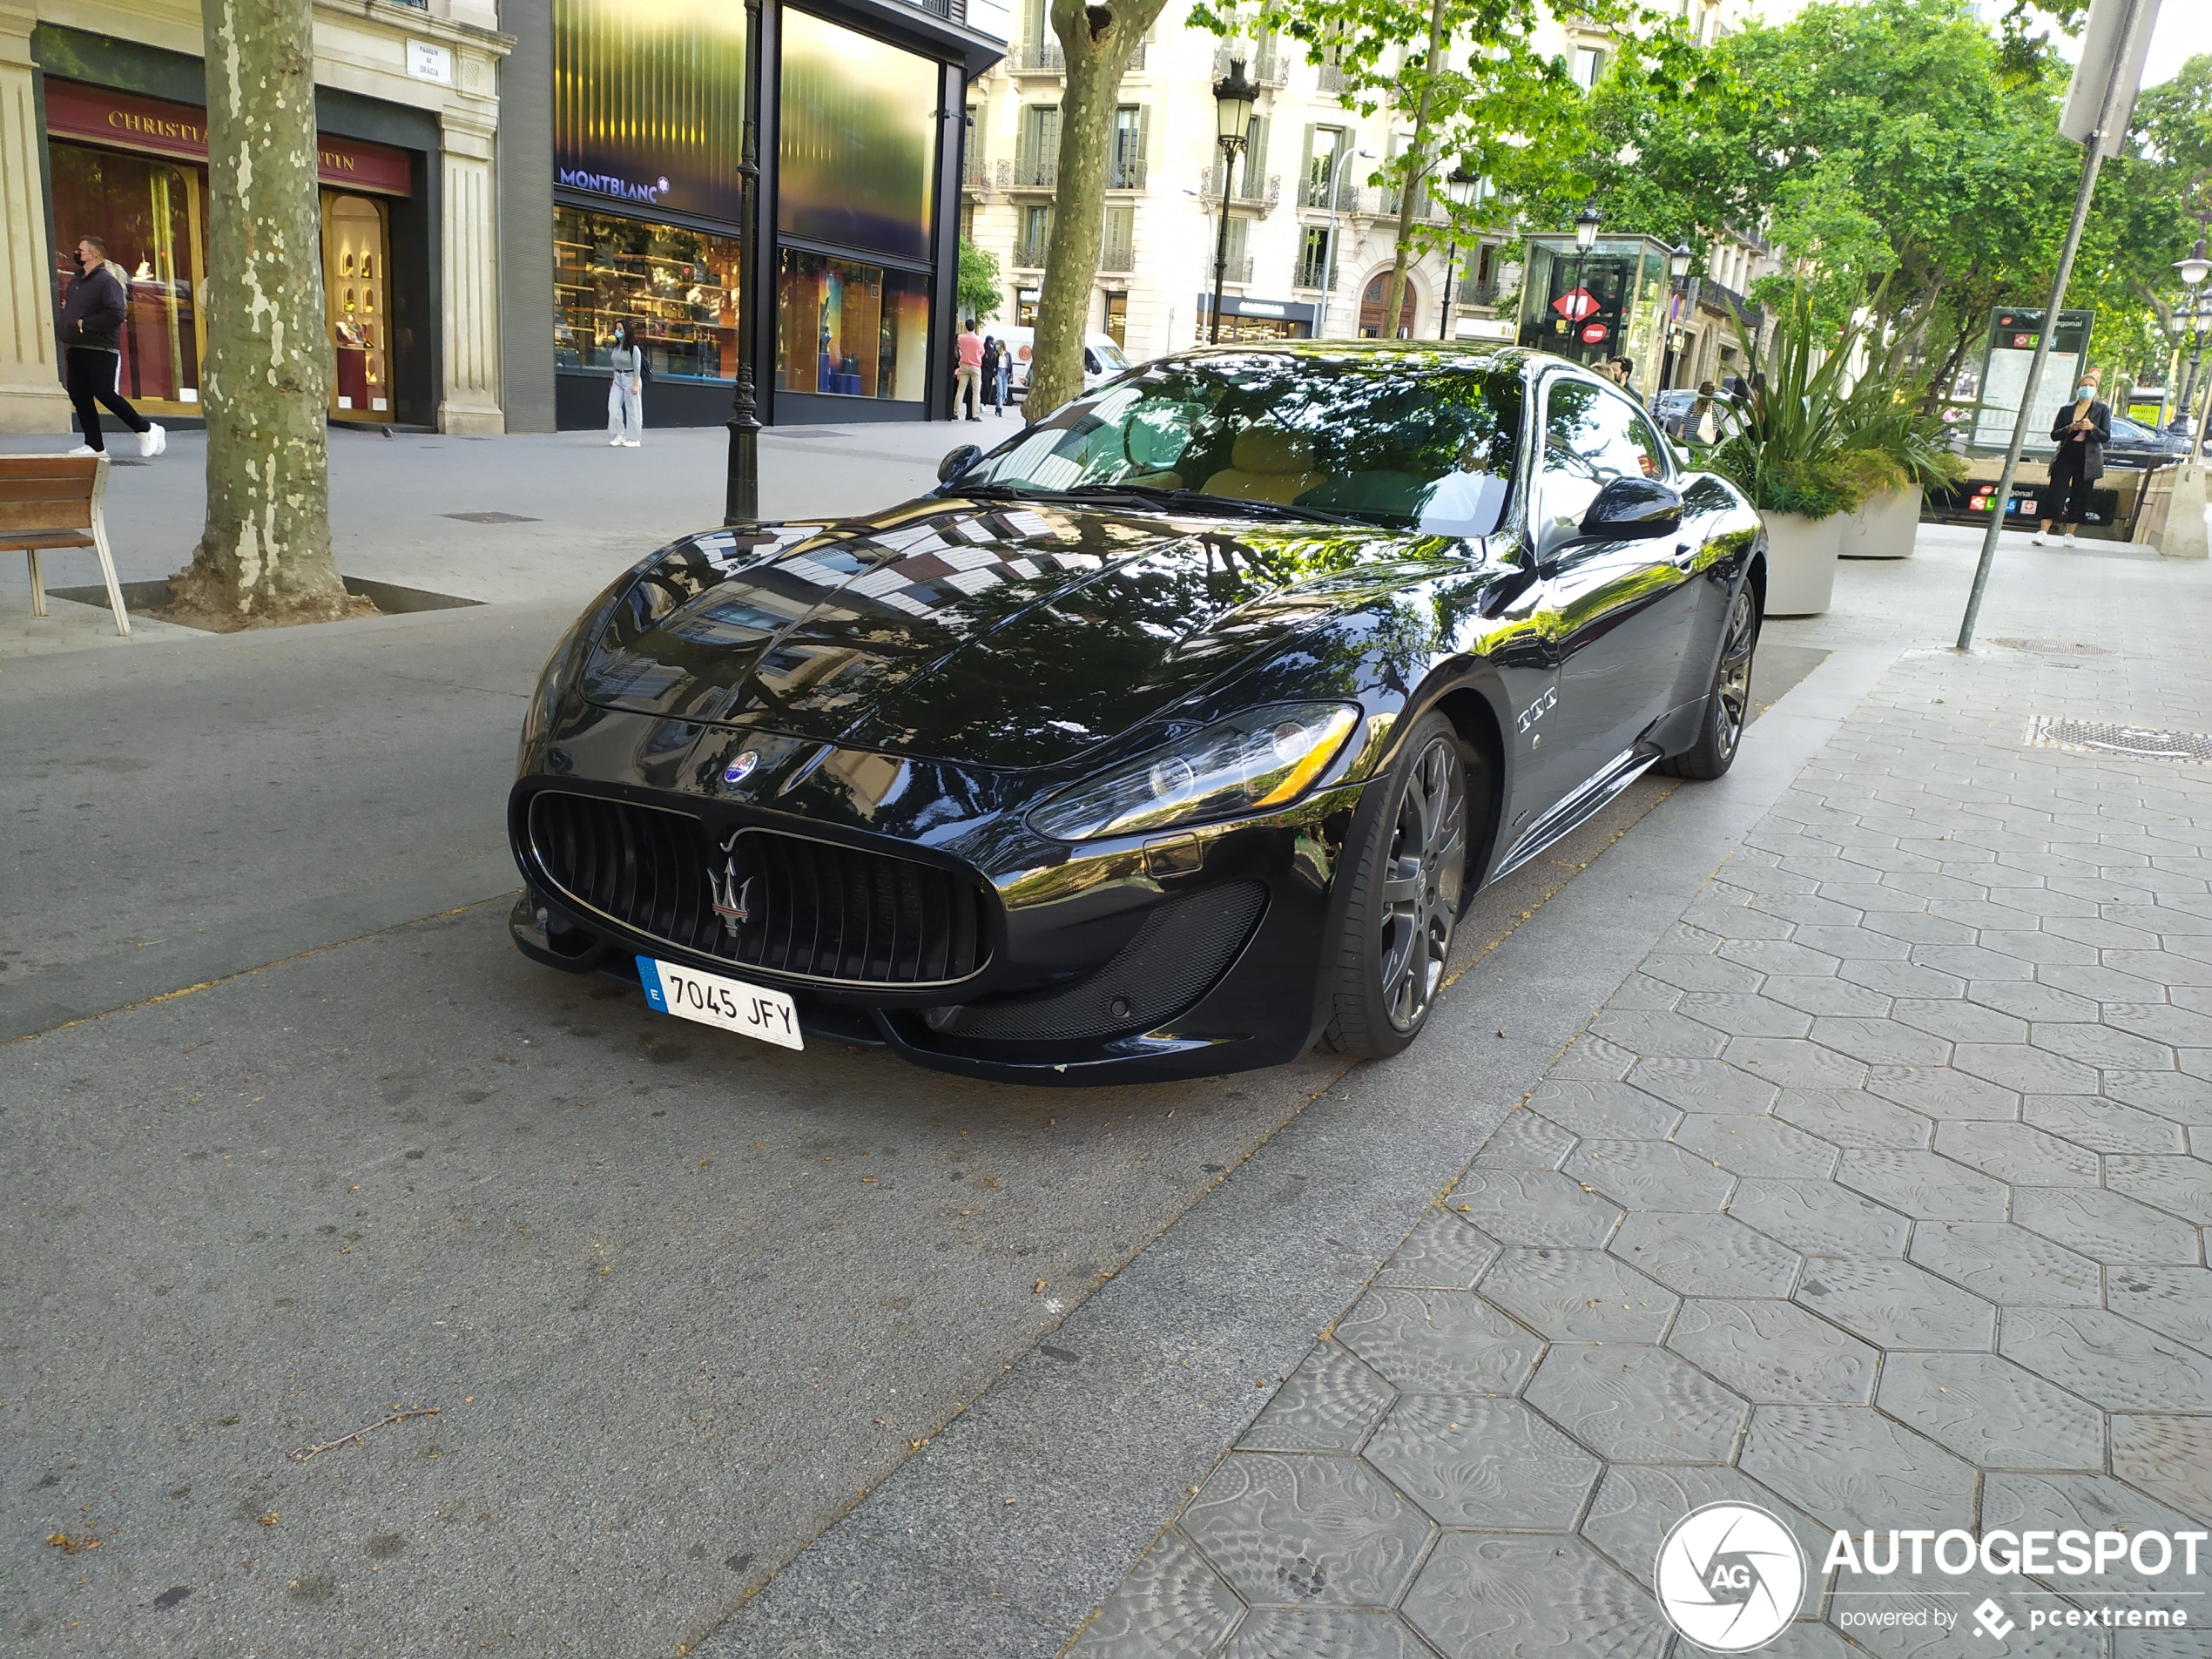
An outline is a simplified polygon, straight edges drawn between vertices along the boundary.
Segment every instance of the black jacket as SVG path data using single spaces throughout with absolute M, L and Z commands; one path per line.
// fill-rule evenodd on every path
M 2094 481 L 2102 475 L 2105 445 L 2110 442 L 2110 409 L 2104 401 L 2093 399 L 2087 417 L 2093 430 L 2077 443 L 2071 430 L 2075 404 L 2071 399 L 2060 408 L 2050 434 L 2060 445 L 2060 455 L 2053 457 L 2053 466 L 2055 469 L 2062 455 L 2079 455 L 2080 478 Z
M 120 348 L 120 332 L 128 313 L 123 287 L 105 264 L 80 274 L 70 282 L 64 303 L 57 331 L 64 347 L 84 347 L 117 352 Z

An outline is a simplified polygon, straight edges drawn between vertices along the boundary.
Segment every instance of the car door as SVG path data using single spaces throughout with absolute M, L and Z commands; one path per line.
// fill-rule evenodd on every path
M 1545 382 L 1541 455 L 1531 525 L 1548 605 L 1557 617 L 1560 671 L 1557 708 L 1548 718 L 1576 784 L 1592 777 L 1627 753 L 1672 705 L 1696 622 L 1693 543 L 1674 536 L 1622 540 L 1581 541 L 1581 518 L 1605 483 L 1624 475 L 1673 481 L 1671 460 L 1651 422 L 1629 398 L 1588 376 L 1559 373 Z

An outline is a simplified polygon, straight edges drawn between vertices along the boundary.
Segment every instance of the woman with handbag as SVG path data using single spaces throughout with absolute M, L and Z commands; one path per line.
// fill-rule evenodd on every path
M 2033 540 L 2033 545 L 2048 545 L 2054 523 L 2061 525 L 2064 546 L 2075 546 L 2074 529 L 2088 513 L 2092 483 L 2102 475 L 2104 446 L 2110 441 L 2110 411 L 2108 406 L 2096 396 L 2099 375 L 2092 370 L 2076 388 L 2074 403 L 2060 409 L 2051 432 L 2059 447 L 2050 463 L 2047 507 Z
M 618 322 L 616 341 L 609 357 L 611 376 L 608 404 L 610 447 L 640 447 L 643 425 L 642 393 L 647 373 L 644 352 L 631 320 L 625 319 Z

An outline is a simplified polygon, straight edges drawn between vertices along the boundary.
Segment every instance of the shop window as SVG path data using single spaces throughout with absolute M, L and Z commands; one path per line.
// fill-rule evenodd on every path
M 50 145 L 59 303 L 77 275 L 74 256 L 78 238 L 97 234 L 106 242 L 109 260 L 127 273 L 128 317 L 121 335 L 120 388 L 126 398 L 157 413 L 199 413 L 199 367 L 204 349 L 203 322 L 194 300 L 206 265 L 200 171 L 158 158 L 54 141 Z
M 780 260 L 777 388 L 783 390 L 921 402 L 925 396 L 928 370 L 929 283 L 922 275 L 786 248 Z
M 1103 331 L 1117 347 L 1126 349 L 1129 294 L 1125 292 L 1110 292 L 1104 296 Z
M 736 372 L 736 304 L 741 246 L 736 239 L 558 206 L 554 212 L 555 349 L 557 367 L 606 368 L 619 320 L 629 319 L 637 327 L 655 377 L 731 381 Z
M 329 413 L 347 418 L 388 421 L 392 418 L 388 347 L 389 308 L 388 240 L 383 206 L 368 199 L 325 191 L 320 197 L 327 308 L 334 358 Z
M 937 63 L 794 10 L 781 10 L 782 80 L 778 208 L 779 228 L 788 235 L 914 259 L 928 257 L 942 70 Z

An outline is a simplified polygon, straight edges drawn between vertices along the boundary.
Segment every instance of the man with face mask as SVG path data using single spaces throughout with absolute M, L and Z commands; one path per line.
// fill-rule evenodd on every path
M 2050 463 L 2047 508 L 2033 541 L 2035 545 L 2048 545 L 2053 523 L 2061 524 L 2064 545 L 2075 546 L 2074 528 L 2087 515 L 2093 482 L 2102 475 L 2104 447 L 2110 438 L 2110 409 L 2097 395 L 2099 375 L 2094 369 L 2076 386 L 2074 403 L 2060 408 L 2051 433 L 2060 448 Z
M 165 448 L 165 430 L 139 415 L 119 394 L 121 331 L 128 317 L 125 291 L 107 262 L 105 243 L 96 235 L 81 238 L 75 253 L 79 273 L 69 283 L 57 329 L 65 361 L 67 389 L 77 411 L 84 442 L 69 453 L 80 455 L 105 453 L 97 406 L 104 405 L 138 435 L 141 455 L 159 455 Z

